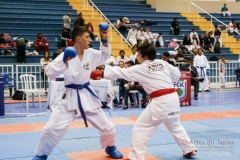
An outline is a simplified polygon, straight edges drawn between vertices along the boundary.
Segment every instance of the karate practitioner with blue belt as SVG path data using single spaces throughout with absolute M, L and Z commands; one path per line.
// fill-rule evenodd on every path
M 63 137 L 72 121 L 82 117 L 87 128 L 89 123 L 99 131 L 100 135 L 100 141 L 102 148 L 105 148 L 106 153 L 111 157 L 118 160 L 124 156 L 118 151 L 115 145 L 115 128 L 111 122 L 108 119 L 101 107 L 102 106 L 101 101 L 96 95 L 94 90 L 89 84 L 91 72 L 98 66 L 105 63 L 107 59 L 111 57 L 111 47 L 107 40 L 108 36 L 107 34 L 108 24 L 102 22 L 99 27 L 101 38 L 100 50 L 89 48 L 90 42 L 92 41 L 88 32 L 85 27 L 75 27 L 72 32 L 72 38 L 74 42 L 74 47 L 69 47 L 45 68 L 46 75 L 51 79 L 53 79 L 63 74 L 65 83 L 65 88 L 61 94 L 61 98 L 57 105 L 53 107 L 53 111 L 49 120 L 45 127 L 43 129 L 36 151 L 36 155 L 32 160 L 46 160 L 51 153 L 53 149 Z

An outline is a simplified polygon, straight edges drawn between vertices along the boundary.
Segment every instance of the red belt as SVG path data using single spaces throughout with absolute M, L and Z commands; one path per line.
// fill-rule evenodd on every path
M 172 93 L 176 92 L 176 89 L 174 88 L 168 88 L 166 89 L 161 89 L 153 92 L 149 95 L 151 99 L 157 97 L 158 97 Z

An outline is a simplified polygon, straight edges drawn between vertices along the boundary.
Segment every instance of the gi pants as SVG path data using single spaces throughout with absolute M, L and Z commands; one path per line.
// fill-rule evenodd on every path
M 72 122 L 77 119 L 75 116 L 73 111 L 69 111 L 67 108 L 67 99 L 60 101 L 56 107 L 54 108 L 50 118 L 48 122 L 44 128 L 43 128 L 42 132 L 36 151 L 36 155 L 40 156 L 43 155 L 50 155 L 53 149 L 63 137 L 71 123 Z M 99 130 L 100 136 L 100 141 L 102 148 L 115 145 L 115 128 L 111 122 L 108 119 L 104 112 L 101 108 L 88 112 L 85 112 L 86 117 L 88 122 L 89 123 L 94 127 Z
M 191 143 L 190 139 L 182 125 L 181 125 L 179 117 L 169 118 L 163 118 L 159 117 L 158 119 L 154 118 L 153 117 L 153 113 L 151 107 L 160 107 L 161 109 L 161 106 L 155 106 L 153 104 L 149 105 L 148 105 L 138 118 L 133 128 L 132 135 L 131 149 L 129 154 L 129 158 L 132 160 L 145 160 L 145 156 L 144 154 L 146 151 L 147 143 L 153 134 L 159 126 L 163 123 L 170 132 L 178 145 L 179 145 L 183 152 L 183 154 L 185 154 L 197 149 L 195 145 Z M 161 105 L 167 105 L 163 103 L 165 102 L 169 99 L 167 103 L 168 106 L 171 103 L 175 103 L 174 99 L 174 95 L 169 96 L 171 97 L 165 98 L 163 99 Z

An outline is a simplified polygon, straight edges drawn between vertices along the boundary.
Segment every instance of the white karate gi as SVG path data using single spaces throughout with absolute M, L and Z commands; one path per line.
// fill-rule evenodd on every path
M 139 30 L 137 33 L 137 40 L 141 40 L 142 42 L 143 43 L 145 39 L 144 34 L 146 32 L 142 31 Z
M 81 115 L 79 111 L 78 103 L 77 90 L 69 88 L 65 88 L 63 92 L 58 94 L 61 94 L 62 98 L 65 92 L 66 96 L 65 99 L 61 99 L 54 108 L 51 116 L 47 124 L 43 129 L 41 137 L 38 145 L 36 151 L 36 155 L 40 156 L 43 155 L 49 155 L 57 144 L 63 137 L 72 121 L 76 120 L 77 118 L 81 118 Z M 64 75 L 65 85 L 70 84 L 82 84 L 86 83 L 90 81 L 90 75 L 93 70 L 98 66 L 105 63 L 106 59 L 110 58 L 111 51 L 111 47 L 104 47 L 101 43 L 100 48 L 101 51 L 89 48 L 85 50 L 81 61 L 77 56 L 68 62 L 68 67 L 63 61 L 63 53 L 61 54 L 45 68 L 45 72 L 50 79 L 57 77 L 62 74 Z M 84 88 L 78 91 L 79 92 L 83 109 L 85 112 L 88 123 L 89 123 L 100 131 L 100 141 L 103 148 L 107 146 L 113 146 L 115 143 L 115 129 L 112 123 L 110 122 L 101 108 L 102 105 L 100 100 L 96 98 L 92 95 Z M 89 87 L 94 91 L 90 85 Z
M 205 55 L 200 55 L 202 56 L 196 55 L 194 58 L 194 60 L 193 65 L 197 68 L 198 74 L 200 78 L 204 78 L 204 81 L 202 82 L 200 82 L 199 86 L 199 90 L 209 90 L 209 82 L 208 77 L 206 71 L 208 69 L 210 69 L 210 67 L 207 59 Z
M 151 32 L 144 32 L 144 36 L 146 40 L 147 39 L 149 43 L 153 43 L 152 44 L 154 43 L 153 38 L 153 36 Z
M 219 78 L 220 86 L 224 86 L 225 84 L 225 68 L 226 64 L 223 62 L 222 61 L 220 58 L 219 63 Z
M 136 54 L 131 54 L 129 58 L 129 62 L 131 60 L 135 63 L 136 62 L 136 58 L 138 54 L 138 52 L 134 53 Z
M 137 44 L 137 32 L 136 28 L 133 32 L 133 29 L 130 29 L 128 33 L 127 38 L 126 38 L 132 45 L 133 46 Z
M 191 144 L 188 136 L 186 132 L 182 126 L 179 119 L 180 111 L 180 107 L 179 98 L 177 92 L 176 92 L 158 97 L 153 98 L 145 109 L 142 113 L 138 118 L 133 128 L 132 135 L 132 139 L 131 150 L 128 157 L 132 160 L 145 160 L 144 153 L 146 150 L 147 143 L 150 138 L 156 130 L 160 124 L 164 123 L 167 128 L 173 136 L 176 142 L 181 148 L 184 154 L 188 153 L 196 149 L 195 145 Z M 145 60 L 142 64 L 133 66 L 124 70 L 119 67 L 106 66 L 104 73 L 104 78 L 118 79 L 116 78 L 123 79 L 130 81 L 138 81 L 143 87 L 147 94 L 149 94 L 160 89 L 174 88 L 173 83 L 179 80 L 180 76 L 180 71 L 176 68 L 166 62 L 167 61 L 157 60 L 152 61 L 150 60 Z

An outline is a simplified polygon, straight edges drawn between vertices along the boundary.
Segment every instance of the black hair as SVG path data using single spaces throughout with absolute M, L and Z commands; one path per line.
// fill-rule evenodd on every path
M 145 42 L 136 49 L 142 54 L 142 58 L 146 57 L 147 56 L 149 60 L 153 60 L 156 59 L 156 50 L 154 46 L 150 43 L 149 42 Z
M 167 56 L 165 57 L 170 57 L 170 53 L 169 52 L 165 52 L 161 55 Z
M 189 56 L 187 56 L 186 59 L 186 61 L 191 61 L 192 63 L 193 59 L 193 58 Z
M 88 29 L 87 31 L 86 27 L 80 26 L 76 26 L 78 27 L 74 27 L 72 31 L 72 39 L 75 44 L 76 38 L 77 36 L 81 36 L 85 33 L 88 33 Z
M 128 60 L 130 61 L 126 62 L 126 64 L 130 64 L 132 66 L 136 64 L 131 60 Z

